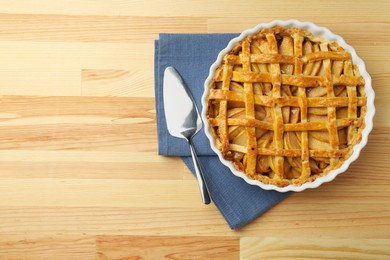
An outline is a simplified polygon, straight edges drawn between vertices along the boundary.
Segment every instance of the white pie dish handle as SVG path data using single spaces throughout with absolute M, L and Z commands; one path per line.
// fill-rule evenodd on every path
M 244 179 L 248 183 L 259 187 L 265 190 L 275 190 L 281 192 L 293 191 L 298 192 L 310 188 L 316 188 L 323 183 L 330 182 L 338 175 L 346 171 L 352 162 L 358 158 L 363 147 L 367 144 L 368 136 L 373 127 L 373 119 L 375 112 L 375 108 L 374 104 L 375 94 L 372 85 L 371 78 L 366 69 L 365 64 L 361 58 L 357 55 L 355 50 L 343 40 L 343 38 L 333 33 L 327 28 L 318 26 L 310 22 L 303 22 L 296 20 L 275 20 L 271 22 L 259 24 L 253 28 L 243 31 L 238 37 L 234 38 L 228 43 L 227 47 L 220 52 L 215 62 L 211 65 L 208 76 L 204 84 L 204 92 L 202 98 L 202 117 L 205 127 L 204 126 L 205 133 L 209 140 L 212 149 L 218 156 L 221 162 L 229 168 L 233 174 Z M 273 26 L 291 27 L 295 27 L 311 31 L 314 36 L 321 36 L 330 41 L 335 41 L 347 51 L 351 53 L 353 63 L 357 65 L 361 74 L 365 81 L 365 90 L 367 98 L 367 112 L 364 119 L 366 125 L 362 132 L 362 138 L 360 142 L 353 147 L 353 151 L 350 157 L 338 168 L 331 171 L 326 175 L 318 178 L 312 182 L 306 182 L 300 186 L 290 185 L 284 187 L 280 187 L 270 184 L 265 184 L 259 181 L 248 178 L 244 173 L 237 170 L 230 161 L 224 159 L 221 153 L 215 145 L 215 141 L 206 116 L 207 104 L 207 98 L 209 90 L 209 84 L 213 77 L 215 71 L 221 62 L 225 54 L 237 43 L 246 37 L 255 33 L 265 28 L 275 27 Z

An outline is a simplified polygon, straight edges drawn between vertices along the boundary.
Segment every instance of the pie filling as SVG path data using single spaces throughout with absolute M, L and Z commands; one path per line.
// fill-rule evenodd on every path
M 328 42 L 324 38 L 313 36 L 309 31 L 293 28 L 274 27 L 265 29 L 244 39 L 225 55 L 222 62 L 216 70 L 209 86 L 207 117 L 218 148 L 226 160 L 230 160 L 237 169 L 245 173 L 249 178 L 282 187 L 292 184 L 298 186 L 322 176 L 339 167 L 351 155 L 353 146 L 360 142 L 367 108 L 364 87 L 365 83 L 357 66 L 353 64 L 351 55 L 335 42 Z

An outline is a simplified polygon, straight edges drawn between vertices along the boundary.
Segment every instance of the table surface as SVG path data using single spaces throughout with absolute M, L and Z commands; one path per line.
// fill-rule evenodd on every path
M 390 51 L 390 1 L 277 1 L 273 0 L 255 1 L 96 1 L 78 0 L 60 1 L 38 0 L 33 4 L 27 1 L 1 1 L 0 12 L 0 258 L 13 259 L 114 259 L 139 256 L 148 259 L 198 259 L 202 258 L 241 259 L 283 259 L 298 257 L 357 259 L 390 259 L 390 115 Z M 209 33 L 240 32 L 259 23 L 290 18 L 311 21 L 328 28 L 345 39 L 365 61 L 376 93 L 375 127 L 360 157 L 345 174 L 340 175 L 336 180 L 317 189 L 294 194 L 239 231 L 231 231 L 214 205 L 202 206 L 196 181 L 180 159 L 157 156 L 156 113 L 154 103 L 153 67 L 154 41 L 160 33 Z

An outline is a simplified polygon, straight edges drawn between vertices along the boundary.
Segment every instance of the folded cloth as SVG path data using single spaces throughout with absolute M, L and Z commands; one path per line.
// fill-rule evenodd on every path
M 193 174 L 195 174 L 188 144 L 184 139 L 173 137 L 168 133 L 165 118 L 163 103 L 163 74 L 166 66 L 175 66 L 193 95 L 197 106 L 201 110 L 201 99 L 204 89 L 204 82 L 208 75 L 211 64 L 215 61 L 220 50 L 226 47 L 229 41 L 238 34 L 160 34 L 159 39 L 155 43 L 155 88 L 159 154 L 167 156 L 180 156 Z M 254 219 L 279 202 L 289 194 L 263 190 L 259 187 L 248 184 L 242 179 L 233 175 L 229 169 L 220 162 L 218 156 L 211 150 L 209 142 L 202 129 L 193 139 L 194 143 L 211 197 L 214 203 L 232 229 L 238 229 Z

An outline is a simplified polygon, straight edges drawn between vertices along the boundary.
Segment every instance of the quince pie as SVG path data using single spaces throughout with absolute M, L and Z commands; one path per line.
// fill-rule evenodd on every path
M 214 74 L 209 86 L 206 115 L 218 148 L 225 159 L 231 161 L 236 169 L 245 173 L 249 178 L 282 187 L 292 184 L 298 186 L 316 179 L 341 166 L 350 155 L 355 144 L 359 143 L 365 126 L 364 119 L 367 110 L 364 79 L 360 75 L 358 67 L 352 63 L 351 55 L 335 42 L 330 42 L 322 37 L 313 36 L 311 32 L 297 28 L 285 28 L 277 26 L 264 29 L 243 39 L 226 54 Z

